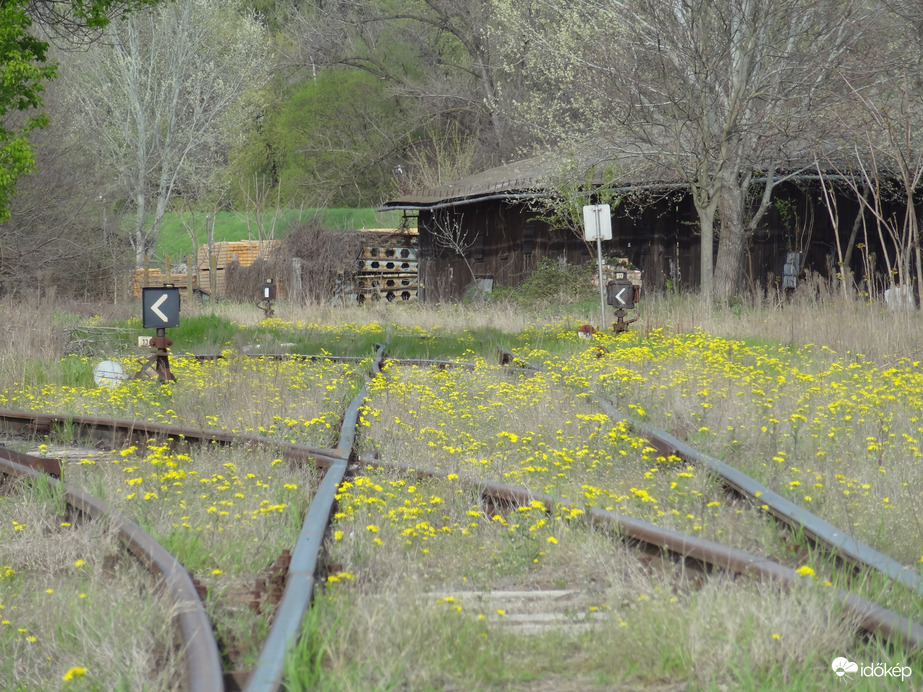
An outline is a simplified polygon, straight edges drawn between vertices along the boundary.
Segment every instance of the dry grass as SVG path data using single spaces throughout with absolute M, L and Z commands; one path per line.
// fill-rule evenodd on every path
M 417 303 L 398 303 L 378 302 L 365 306 L 300 305 L 279 301 L 275 306 L 275 316 L 283 321 L 325 325 L 348 324 L 362 325 L 377 324 L 391 324 L 403 327 L 418 327 L 424 330 L 440 327 L 455 330 L 487 328 L 493 328 L 512 333 L 519 331 L 535 321 L 535 316 L 514 306 L 503 306 L 498 309 L 455 305 L 430 306 Z M 265 314 L 254 306 L 225 303 L 219 303 L 213 307 L 195 308 L 215 313 L 239 324 L 253 327 L 265 318 Z
M 76 689 L 127 689 L 174 690 L 182 687 L 182 673 L 176 652 L 170 607 L 154 590 L 154 581 L 135 560 L 123 556 L 105 522 L 85 522 L 61 513 L 61 506 L 45 492 L 21 484 L 0 499 L 0 543 L 5 547 L 0 566 L 0 689 L 47 690 L 68 686 L 64 678 L 73 667 L 87 669 Z
M 372 473 L 368 482 L 396 495 L 389 503 L 343 501 L 347 509 L 333 527 L 341 537 L 332 544 L 327 563 L 334 566 L 303 639 L 289 682 L 292 689 L 362 690 L 399 688 L 408 690 L 615 689 L 682 684 L 691 688 L 767 686 L 801 683 L 814 688 L 829 680 L 827 667 L 839 651 L 856 651 L 852 620 L 841 614 L 830 589 L 808 583 L 787 593 L 770 586 L 707 577 L 656 558 L 643 560 L 608 533 L 577 522 L 535 532 L 512 529 L 514 511 L 502 522 L 469 514 L 479 503 L 476 494 L 450 481 L 419 482 L 414 493 L 440 498 L 438 522 L 425 515 L 390 525 L 388 517 L 400 516 L 410 478 Z M 563 620 L 539 633 L 523 635 L 516 631 L 515 600 L 485 600 L 490 592 L 512 590 L 575 589 L 565 612 L 546 605 L 545 612 L 557 613 Z M 446 529 L 412 535 L 407 533 L 423 519 Z
M 788 302 L 754 300 L 734 307 L 720 306 L 710 309 L 698 296 L 646 296 L 639 306 L 639 321 L 633 325 L 634 331 L 644 332 L 654 328 L 668 328 L 671 332 L 682 333 L 700 330 L 713 336 L 737 339 L 760 340 L 796 346 L 811 344 L 827 347 L 842 354 L 861 353 L 878 362 L 885 362 L 896 357 L 923 358 L 923 324 L 917 311 L 890 311 L 882 303 L 867 303 L 857 300 L 846 300 L 823 286 L 812 285 L 794 294 Z

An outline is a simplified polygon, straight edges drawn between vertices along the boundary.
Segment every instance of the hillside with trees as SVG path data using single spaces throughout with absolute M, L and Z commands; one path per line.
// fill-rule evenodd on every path
M 256 214 L 272 209 L 375 206 L 398 192 L 435 186 L 486 168 L 544 151 L 568 152 L 588 146 L 627 182 L 667 181 L 689 187 L 704 245 L 716 244 L 716 260 L 703 252 L 701 292 L 720 301 L 738 292 L 748 243 L 772 206 L 774 186 L 798 176 L 814 175 L 855 195 L 862 218 L 834 218 L 844 232 L 836 263 L 848 267 L 859 223 L 869 226 L 895 284 L 920 287 L 923 270 L 914 200 L 923 172 L 923 71 L 923 6 L 908 0 L 733 0 L 724 4 L 703 0 L 576 0 L 567 4 L 543 0 L 329 0 L 323 3 L 225 0 L 5 4 L 1 14 L 9 76 L 0 97 L 3 119 L 0 167 L 0 291 L 23 290 L 23 275 L 47 291 L 106 295 L 111 278 L 155 255 L 162 216 L 169 210 L 211 214 L 228 208 Z M 900 216 L 888 211 L 893 201 L 904 202 Z

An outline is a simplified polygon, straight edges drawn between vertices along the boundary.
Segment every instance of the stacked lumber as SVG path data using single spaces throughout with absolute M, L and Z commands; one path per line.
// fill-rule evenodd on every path
M 225 269 L 233 262 L 242 266 L 251 266 L 256 260 L 268 258 L 272 250 L 282 242 L 277 240 L 268 240 L 262 241 L 247 240 L 243 241 L 225 241 L 213 243 L 209 252 L 209 246 L 205 245 L 199 247 L 197 257 L 197 269 L 201 286 L 208 291 L 212 285 L 211 272 L 213 266 L 215 273 L 214 289 L 216 295 L 222 295 L 226 293 Z
M 166 284 L 171 284 L 185 292 L 189 286 L 190 275 L 186 272 L 180 273 L 173 272 L 167 276 L 161 269 L 138 269 L 133 271 L 131 276 L 132 284 L 132 295 L 136 298 L 140 298 L 142 288 L 151 286 L 160 287 Z M 194 272 L 191 277 L 193 289 L 199 288 L 199 284 Z

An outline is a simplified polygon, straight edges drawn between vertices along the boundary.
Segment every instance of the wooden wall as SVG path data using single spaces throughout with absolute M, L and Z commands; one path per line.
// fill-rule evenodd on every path
M 438 210 L 421 210 L 418 219 L 422 302 L 459 301 L 473 284 L 471 272 L 459 255 L 434 243 L 433 228 L 447 228 L 456 222 L 471 242 L 466 256 L 477 278 L 491 278 L 495 285 L 517 287 L 544 257 L 580 264 L 595 261 L 595 247 L 591 253 L 582 238 L 571 232 L 550 229 L 522 204 L 497 199 Z M 697 291 L 700 281 L 701 239 L 696 211 L 689 197 L 676 195 L 642 206 L 619 205 L 613 212 L 613 240 L 603 242 L 603 256 L 626 257 L 641 270 L 645 290 Z M 834 229 L 816 186 L 780 186 L 778 197 L 785 200 L 796 213 L 784 215 L 774 205 L 748 245 L 741 290 L 769 286 L 782 275 L 787 252 L 801 249 L 805 254 L 805 266 L 825 276 L 829 273 L 835 250 Z M 841 243 L 845 243 L 858 210 L 857 202 L 846 197 L 839 201 Z M 856 252 L 852 268 L 861 278 L 862 268 Z M 712 252 L 716 257 L 719 231 L 717 227 Z

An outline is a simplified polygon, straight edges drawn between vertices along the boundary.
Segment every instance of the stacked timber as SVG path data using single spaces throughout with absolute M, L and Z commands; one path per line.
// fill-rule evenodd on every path
M 136 269 L 132 274 L 132 295 L 136 298 L 140 298 L 142 287 L 160 287 L 170 283 L 183 292 L 187 292 L 190 281 L 194 290 L 199 288 L 198 280 L 194 273 L 184 271 L 180 273 L 172 272 L 168 275 L 158 268 Z
M 245 240 L 243 241 L 225 241 L 199 247 L 195 265 L 187 270 L 165 272 L 158 268 L 137 269 L 132 273 L 133 295 L 140 298 L 142 287 L 153 286 L 159 287 L 169 283 L 183 290 L 187 289 L 191 280 L 194 291 L 218 295 L 226 295 L 225 269 L 233 262 L 243 266 L 249 266 L 260 259 L 267 259 L 272 251 L 281 241 L 273 240 L 259 241 Z M 172 271 L 185 265 L 181 263 L 172 265 Z
M 225 241 L 213 243 L 210 247 L 206 245 L 198 247 L 197 266 L 200 286 L 210 293 L 213 289 L 216 295 L 224 295 L 226 291 L 226 269 L 232 262 L 243 266 L 249 266 L 259 259 L 268 259 L 271 252 L 282 241 L 274 240 L 257 241 L 253 240 L 244 240 L 240 241 Z M 215 272 L 214 281 L 211 275 L 211 271 Z

